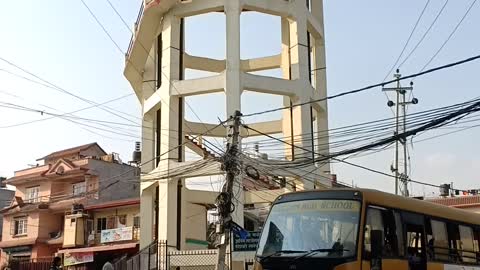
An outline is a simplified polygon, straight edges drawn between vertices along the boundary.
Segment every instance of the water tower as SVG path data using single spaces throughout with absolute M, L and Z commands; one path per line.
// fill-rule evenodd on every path
M 189 162 L 184 158 L 186 149 L 205 155 L 201 150 L 202 140 L 188 141 L 188 137 L 202 134 L 217 124 L 185 120 L 186 98 L 198 95 L 208 95 L 220 92 L 225 93 L 226 115 L 230 116 L 237 110 L 242 111 L 242 94 L 246 91 L 275 95 L 283 97 L 283 106 L 289 106 L 326 97 L 326 66 L 322 0 L 144 0 L 126 58 L 124 74 L 131 84 L 142 106 L 143 113 L 141 162 L 154 161 L 141 166 L 142 174 L 173 169 Z M 187 219 L 198 205 L 215 198 L 212 194 L 186 189 L 183 179 L 169 179 L 169 181 L 151 181 L 142 183 L 141 204 L 141 247 L 147 246 L 155 236 L 182 250 L 187 247 L 188 238 L 202 238 L 203 231 L 191 227 L 192 220 Z M 289 141 L 304 148 L 327 154 L 328 136 L 313 136 L 319 132 L 325 132 L 328 128 L 327 102 L 316 102 L 306 106 L 296 106 L 283 110 L 281 119 L 249 124 L 256 129 L 267 134 L 281 134 Z M 255 12 L 276 16 L 280 21 L 281 53 L 253 59 L 241 59 L 241 14 Z M 185 50 L 185 19 L 190 17 L 213 12 L 225 14 L 225 59 L 215 59 L 199 55 L 190 55 Z M 311 167 L 303 169 L 327 176 L 318 178 L 318 185 L 328 186 L 329 163 L 319 166 L 312 163 Z M 243 189 L 238 187 L 239 201 L 233 218 L 241 225 L 243 221 Z M 285 146 L 285 156 L 290 160 L 311 155 L 299 149 Z M 193 79 L 185 78 L 186 69 L 208 72 L 211 76 Z M 219 127 L 209 132 L 208 137 L 226 138 L 227 128 Z M 281 78 L 258 75 L 258 71 L 281 69 Z M 314 188 L 315 183 L 298 178 L 296 185 L 308 189 Z M 167 151 L 186 142 L 184 146 L 174 151 Z M 256 136 L 260 135 L 244 132 L 244 136 Z M 211 173 L 199 171 L 194 176 Z M 212 104 L 203 104 L 205 109 Z M 203 110 L 197 106 L 194 110 Z M 158 230 L 155 234 L 154 225 Z M 260 106 L 257 111 L 264 109 Z

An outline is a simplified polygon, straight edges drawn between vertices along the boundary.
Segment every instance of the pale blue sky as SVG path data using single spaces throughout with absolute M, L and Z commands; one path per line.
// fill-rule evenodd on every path
M 82 97 L 101 102 L 133 92 L 123 75 L 124 57 L 102 31 L 79 0 L 67 1 L 56 0 L 40 1 L 27 0 L 23 1 L 1 1 L 0 6 L 0 56 Z M 378 82 L 383 78 L 402 48 L 425 1 L 377 1 L 331 0 L 325 2 L 325 20 L 328 92 L 333 94 Z M 119 152 L 125 161 L 130 160 L 135 138 L 94 130 L 111 138 L 100 136 L 62 119 L 52 119 L 18 127 L 0 128 L 0 175 L 12 176 L 13 171 L 25 168 L 39 157 L 56 150 L 96 141 L 108 152 Z M 475 139 L 480 135 L 479 130 L 468 131 L 416 144 L 411 151 L 413 165 L 412 178 L 437 184 L 454 181 L 457 188 L 474 188 L 478 182 L 477 169 L 480 165 L 479 146 Z M 478 96 L 477 83 L 480 61 L 419 78 L 415 82 L 415 95 L 421 103 L 410 108 L 411 112 L 418 111 L 463 101 Z M 0 71 L 0 100 L 49 111 L 44 105 L 66 112 L 88 107 L 87 103 L 45 87 L 22 80 Z M 349 124 L 393 116 L 386 106 L 386 98 L 378 88 L 365 93 L 334 100 L 329 103 L 331 128 Z M 277 54 L 280 50 L 279 19 L 251 14 L 242 16 L 242 58 Z M 187 21 L 187 53 L 222 58 L 225 53 L 223 15 L 219 13 L 203 18 L 192 18 Z M 419 70 L 446 38 L 473 0 L 450 1 L 434 28 L 416 52 L 402 68 L 402 74 L 414 73 Z M 480 40 L 477 29 L 480 24 L 480 3 L 477 3 L 456 33 L 431 65 L 435 66 L 480 53 Z M 106 1 L 85 0 L 124 52 L 128 45 L 131 35 Z M 355 181 L 357 185 L 393 191 L 393 183 L 391 179 L 343 165 L 334 165 L 333 170 L 343 182 Z M 217 122 L 217 117 L 226 118 L 221 93 L 207 101 L 219 107 L 202 106 L 207 99 L 201 97 L 188 99 L 189 104 L 204 122 Z M 280 98 L 249 94 L 245 94 L 243 113 L 253 112 L 280 106 Z M 0 127 L 45 118 L 39 114 L 0 108 Z M 351 160 L 357 163 L 387 172 L 393 159 L 393 151 Z M 140 114 L 140 108 L 135 95 L 108 105 L 133 116 L 124 116 L 136 122 Z M 140 1 L 110 0 L 131 26 L 136 18 Z M 418 40 L 445 1 L 431 1 L 411 42 Z M 100 109 L 91 109 L 75 115 L 109 121 L 130 123 Z M 21 72 L 0 61 L 0 68 L 17 73 Z M 272 119 L 279 116 L 274 114 L 260 117 L 254 120 Z M 187 119 L 197 120 L 187 107 Z M 424 192 L 420 186 L 413 186 L 415 194 Z M 129 133 L 140 134 L 138 129 L 128 127 Z

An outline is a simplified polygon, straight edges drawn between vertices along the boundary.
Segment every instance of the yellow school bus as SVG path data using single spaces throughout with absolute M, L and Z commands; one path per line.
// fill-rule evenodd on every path
M 463 210 L 451 208 L 416 199 L 402 197 L 374 190 L 362 189 L 328 189 L 289 193 L 278 197 L 273 204 L 263 229 L 256 255 L 254 269 L 259 270 L 277 269 L 300 270 L 305 269 L 334 270 L 380 270 L 384 269 L 393 270 L 452 270 L 457 269 L 480 270 L 479 238 L 480 234 L 480 215 Z

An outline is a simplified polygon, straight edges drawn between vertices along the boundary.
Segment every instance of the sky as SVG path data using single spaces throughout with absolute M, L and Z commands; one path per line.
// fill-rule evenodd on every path
M 119 153 L 124 161 L 130 160 L 135 141 L 139 140 L 140 105 L 123 73 L 125 54 L 132 34 L 106 1 L 84 0 L 120 47 L 121 53 L 95 21 L 80 0 L 68 1 L 57 0 L 41 1 L 27 0 L 23 1 L 1 1 L 0 6 L 0 57 L 13 63 L 79 97 L 100 103 L 119 97 L 126 97 L 108 104 L 113 113 L 98 108 L 85 109 L 74 116 L 126 124 L 115 128 L 80 121 L 83 125 L 59 118 L 45 120 L 48 116 L 37 112 L 23 111 L 0 107 L 0 176 L 11 177 L 15 171 L 36 164 L 36 159 L 54 151 L 96 141 L 107 151 Z M 402 49 L 426 1 L 332 0 L 324 2 L 328 95 L 334 94 L 382 81 Z M 479 146 L 476 141 L 480 134 L 479 129 L 473 129 L 427 141 L 415 143 L 409 147 L 412 179 L 437 184 L 454 182 L 454 188 L 469 189 L 478 188 L 477 169 L 480 165 Z M 408 112 L 416 112 L 465 101 L 478 96 L 477 81 L 480 61 L 416 78 L 413 93 L 420 103 L 410 107 Z M 19 77 L 35 78 L 0 60 L 0 101 L 60 114 L 92 106 L 88 102 Z M 386 105 L 387 97 L 377 88 L 359 94 L 331 100 L 329 104 L 329 128 L 391 117 L 392 113 Z M 242 15 L 241 58 L 249 58 L 272 55 L 280 52 L 280 18 L 251 13 Z M 186 51 L 191 54 L 221 59 L 225 56 L 224 17 L 222 12 L 186 19 Z M 411 74 L 419 71 L 446 39 L 473 0 L 450 1 L 424 41 L 401 68 L 401 74 Z M 457 31 L 429 67 L 445 64 L 479 54 L 478 26 L 480 22 L 480 3 L 476 3 Z M 215 123 L 225 118 L 224 94 L 187 98 L 187 120 Z M 343 164 L 332 164 L 332 171 L 344 182 L 391 192 L 394 186 L 392 179 Z M 242 113 L 260 111 L 281 106 L 281 98 L 247 92 L 242 97 Z M 432 22 L 445 1 L 430 1 L 406 51 L 409 52 Z M 388 173 L 393 160 L 393 150 L 349 160 Z M 137 16 L 140 5 L 138 0 L 110 0 L 131 28 Z M 430 194 L 436 190 L 413 184 L 410 189 L 414 195 Z M 247 121 L 258 121 L 277 119 L 280 114 L 268 114 Z M 206 75 L 198 72 L 187 71 L 187 79 Z M 443 130 L 426 134 L 418 140 L 447 132 Z M 279 75 L 277 70 L 265 74 L 273 76 Z M 15 126 L 35 120 L 41 121 Z

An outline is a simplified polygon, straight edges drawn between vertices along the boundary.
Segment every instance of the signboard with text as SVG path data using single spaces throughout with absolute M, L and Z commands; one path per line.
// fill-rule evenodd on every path
M 133 238 L 133 228 L 131 227 L 124 227 L 122 228 L 110 229 L 101 231 L 101 243 L 107 243 L 112 242 L 123 241 L 132 240 Z
M 64 256 L 64 266 L 69 266 L 86 263 L 95 261 L 94 260 L 94 256 L 93 252 L 78 252 L 74 253 L 65 253 Z
M 261 236 L 261 232 L 249 232 L 247 238 L 245 239 L 240 238 L 238 235 L 234 234 L 233 237 L 233 241 L 232 243 L 233 247 L 233 251 L 237 252 L 241 252 L 256 251 L 260 236 Z

